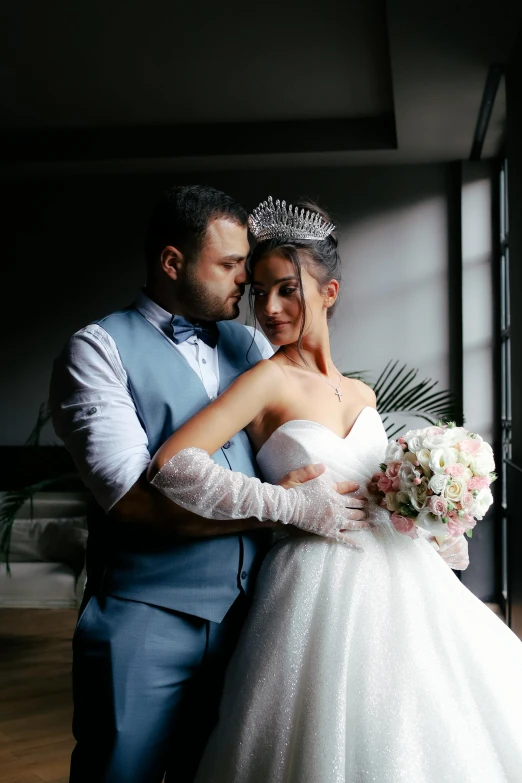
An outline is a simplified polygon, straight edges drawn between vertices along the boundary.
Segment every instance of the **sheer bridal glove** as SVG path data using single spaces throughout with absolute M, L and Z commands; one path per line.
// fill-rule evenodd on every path
M 262 521 L 271 521 L 294 525 L 308 532 L 332 539 L 359 551 L 364 550 L 349 538 L 343 530 L 354 527 L 350 509 L 345 507 L 342 495 L 338 494 L 330 482 L 321 476 L 290 489 L 266 483 L 238 472 L 231 471 L 216 464 L 205 451 L 197 448 L 188 448 L 181 451 L 169 460 L 154 477 L 151 482 L 160 492 L 179 505 L 203 517 L 220 520 L 244 519 L 253 516 Z M 364 523 L 357 523 L 358 528 L 365 527 Z

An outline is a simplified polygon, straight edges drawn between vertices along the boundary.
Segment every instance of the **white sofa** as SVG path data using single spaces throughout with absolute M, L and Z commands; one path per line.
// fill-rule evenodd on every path
M 74 608 L 79 606 L 85 581 L 84 563 L 87 534 L 86 510 L 88 497 L 86 493 L 74 492 L 41 492 L 34 496 L 32 505 L 27 501 L 16 516 L 11 539 L 10 575 L 4 564 L 0 565 L 0 607 L 25 608 Z

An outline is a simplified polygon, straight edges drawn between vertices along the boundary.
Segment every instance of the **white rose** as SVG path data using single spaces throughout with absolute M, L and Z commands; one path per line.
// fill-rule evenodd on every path
M 419 473 L 410 462 L 406 461 L 399 466 L 398 476 L 400 481 L 400 487 L 402 491 L 409 491 L 414 484 L 415 479 L 419 478 Z
M 473 458 L 473 455 L 464 452 L 458 451 L 457 452 L 457 461 L 465 467 L 471 466 L 470 465 Z
M 472 471 L 467 467 L 465 467 L 460 477 L 463 482 L 467 485 L 468 481 L 472 478 Z
M 484 488 L 478 491 L 475 497 L 471 513 L 478 520 L 482 520 L 493 501 L 493 497 L 489 488 Z
M 437 448 L 445 445 L 445 432 L 442 428 L 436 427 L 430 427 L 425 430 L 425 435 L 423 439 L 423 447 L 430 449 Z
M 384 461 L 387 463 L 397 461 L 402 461 L 404 457 L 404 452 L 400 444 L 396 440 L 391 440 L 388 444 L 385 455 Z
M 432 513 L 426 508 L 420 510 L 415 522 L 418 526 L 431 533 L 430 535 L 447 537 L 447 532 L 445 524 L 441 521 L 441 517 Z
M 408 493 L 403 491 L 400 491 L 396 493 L 396 499 L 397 503 L 401 505 L 405 505 L 408 504 L 410 499 Z
M 457 445 L 461 441 L 468 437 L 468 434 L 465 428 L 461 427 L 454 427 L 452 428 L 447 428 L 445 431 L 444 445 L 449 447 Z
M 410 440 L 415 437 L 418 437 L 423 438 L 425 433 L 425 429 L 413 429 L 411 430 L 410 430 L 403 436 L 405 441 L 409 444 Z
M 429 487 L 434 493 L 438 495 L 442 494 L 448 482 L 448 478 L 444 473 L 439 473 L 432 476 L 429 481 Z
M 449 502 L 454 504 L 458 503 L 461 499 L 463 495 L 466 490 L 466 485 L 460 477 L 452 477 L 450 481 L 446 485 L 443 494 Z
M 474 456 L 470 463 L 470 467 L 474 474 L 480 476 L 486 476 L 495 469 L 495 462 L 492 454 L 486 451 L 484 451 Z
M 407 444 L 410 451 L 416 453 L 422 449 L 424 444 L 424 437 L 417 435 L 413 435 L 410 439 L 406 439 Z
M 419 511 L 426 505 L 427 498 L 428 480 L 424 477 L 419 485 L 415 485 L 411 488 L 410 492 L 411 498 L 411 503 L 416 510 Z
M 457 462 L 458 457 L 458 453 L 456 449 L 449 447 L 438 447 L 433 449 L 432 448 L 429 465 L 430 469 L 435 473 L 443 473 L 446 467 L 448 467 Z
M 417 460 L 422 468 L 425 474 L 429 476 L 431 472 L 429 464 L 431 453 L 428 449 L 422 447 L 416 454 Z

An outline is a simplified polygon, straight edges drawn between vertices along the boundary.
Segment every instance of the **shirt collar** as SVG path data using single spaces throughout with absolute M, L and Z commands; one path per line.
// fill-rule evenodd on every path
M 173 314 L 165 310 L 148 296 L 142 288 L 138 294 L 134 304 L 136 308 L 150 323 L 166 335 L 170 339 L 172 339 L 172 327 L 171 325 Z

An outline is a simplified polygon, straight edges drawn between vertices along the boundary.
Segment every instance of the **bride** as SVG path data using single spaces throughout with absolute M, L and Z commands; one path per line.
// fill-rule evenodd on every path
M 459 569 L 468 565 L 465 538 L 454 539 L 440 553 L 424 538 L 413 540 L 393 528 L 388 513 L 369 497 L 369 529 L 345 532 L 350 523 L 331 484 L 348 476 L 366 485 L 383 460 L 387 439 L 370 389 L 358 380 L 344 378 L 331 360 L 327 322 L 338 296 L 340 262 L 333 228 L 327 215 L 314 206 L 309 217 L 268 200 L 255 211 L 249 222 L 258 242 L 250 263 L 256 317 L 272 344 L 280 346 L 275 356 L 242 375 L 223 395 L 174 433 L 155 455 L 148 474 L 154 486 L 177 503 L 211 519 L 247 518 L 291 522 L 316 535 L 282 537 L 269 552 L 261 569 L 253 605 L 228 670 L 217 723 L 201 762 L 196 783 L 515 783 L 522 775 L 522 644 L 500 620 L 461 584 L 445 562 Z M 218 467 L 209 456 L 245 427 L 266 480 L 275 484 L 283 474 L 312 462 L 325 463 L 325 475 L 289 491 Z

